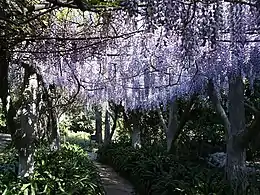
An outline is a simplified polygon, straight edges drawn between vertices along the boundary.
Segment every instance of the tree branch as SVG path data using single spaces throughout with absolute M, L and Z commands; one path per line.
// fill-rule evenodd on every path
M 160 107 L 158 107 L 157 110 L 161 123 L 165 133 L 166 133 L 168 129 L 165 121 L 163 117 L 163 114 Z
M 36 19 L 41 16 L 54 10 L 58 8 L 58 6 L 54 6 L 50 8 L 51 9 L 46 10 L 43 12 L 41 12 L 41 13 L 34 16 L 33 17 L 26 20 L 18 24 L 18 25 L 30 23 L 29 22 Z
M 260 112 L 260 111 L 251 104 L 252 103 L 247 100 L 245 100 L 244 105 L 245 103 L 245 107 L 246 107 L 252 112 L 256 114 Z
M 260 128 L 260 112 L 258 111 L 254 120 L 252 123 L 242 134 L 238 135 L 238 140 L 239 140 L 238 142 L 243 148 L 247 148 L 250 142 L 251 142 L 255 139 L 256 139 L 260 132 L 259 130 Z
M 191 111 L 193 108 L 195 104 L 195 99 L 196 101 L 197 96 L 198 95 L 194 94 L 189 101 L 187 106 L 185 108 L 181 116 L 181 117 L 180 121 L 174 133 L 173 137 L 169 151 L 169 153 L 174 153 L 174 152 L 176 148 L 175 143 L 179 136 L 179 135 L 189 119 L 189 118 Z
M 217 112 L 220 116 L 222 120 L 226 133 L 226 139 L 228 139 L 228 135 L 230 135 L 231 134 L 230 129 L 230 123 L 227 115 L 221 104 L 221 103 L 217 95 L 212 79 L 210 79 L 208 83 L 208 94 L 212 103 L 214 108 L 215 108 Z

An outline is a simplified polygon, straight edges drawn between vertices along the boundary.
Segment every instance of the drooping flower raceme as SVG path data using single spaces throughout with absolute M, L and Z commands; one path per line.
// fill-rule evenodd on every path
M 106 21 L 103 17 L 103 26 L 93 19 L 98 16 L 89 13 L 85 17 L 77 14 L 72 15 L 69 20 L 58 21 L 54 18 L 52 23 L 44 35 L 39 36 L 35 43 L 30 45 L 27 50 L 33 57 L 35 63 L 39 68 L 47 84 L 52 83 L 65 88 L 72 93 L 80 88 L 82 97 L 89 103 L 98 104 L 110 100 L 116 103 L 122 102 L 127 109 L 139 108 L 148 109 L 152 107 L 156 107 L 161 103 L 166 103 L 176 97 L 187 96 L 195 93 L 204 94 L 208 79 L 212 79 L 217 89 L 228 90 L 227 80 L 230 74 L 241 74 L 252 82 L 259 76 L 259 63 L 260 55 L 259 48 L 259 12 L 256 7 L 244 4 L 224 2 L 224 0 L 217 0 L 211 3 L 203 2 L 173 1 L 164 0 L 154 1 L 144 1 L 138 2 L 145 6 L 134 7 L 139 13 L 131 17 L 127 16 L 123 11 L 117 11 L 106 15 Z

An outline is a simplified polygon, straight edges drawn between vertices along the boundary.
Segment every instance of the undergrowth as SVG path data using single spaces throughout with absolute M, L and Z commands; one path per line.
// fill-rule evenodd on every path
M 37 150 L 35 157 L 35 167 L 34 174 L 28 179 L 22 179 L 18 178 L 16 173 L 17 161 L 18 160 L 16 150 L 11 149 L 2 154 L 0 161 L 0 194 L 6 195 L 27 194 L 62 195 L 81 195 L 85 194 L 90 195 L 101 195 L 105 193 L 102 186 L 95 166 L 89 159 L 86 152 L 78 146 L 66 143 L 62 145 L 60 150 L 53 152 L 49 151 L 46 146 Z
M 181 194 L 194 195 L 213 195 L 217 194 L 226 195 L 232 194 L 228 185 L 223 181 L 224 176 L 222 172 L 216 169 L 208 168 L 205 164 L 187 159 L 183 158 L 177 158 L 173 155 L 168 155 L 165 151 L 165 149 L 157 146 L 144 147 L 139 149 L 135 149 L 126 143 L 113 143 L 106 147 L 102 147 L 98 152 L 99 161 L 103 163 L 111 166 L 118 172 L 132 183 L 142 195 L 177 195 Z

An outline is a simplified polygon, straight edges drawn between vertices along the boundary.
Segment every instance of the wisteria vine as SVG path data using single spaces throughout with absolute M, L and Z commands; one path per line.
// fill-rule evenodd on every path
M 259 10 L 256 1 L 249 4 L 222 0 L 208 1 L 195 1 L 143 0 L 139 2 L 130 0 L 124 7 L 130 10 L 128 16 L 124 10 L 110 11 L 96 21 L 97 13 L 88 13 L 83 16 L 73 12 L 66 20 L 53 17 L 49 28 L 23 51 L 19 51 L 21 45 L 13 52 L 18 56 L 30 53 L 35 64 L 39 69 L 47 84 L 55 83 L 57 85 L 65 88 L 72 93 L 80 86 L 80 94 L 88 103 L 97 104 L 107 101 L 112 101 L 116 103 L 123 103 L 127 109 L 141 108 L 146 109 L 158 106 L 162 103 L 166 103 L 177 97 L 188 97 L 193 94 L 204 94 L 209 78 L 213 81 L 217 89 L 228 90 L 228 79 L 231 74 L 242 74 L 243 78 L 248 78 L 252 84 L 259 75 L 260 46 L 259 27 Z

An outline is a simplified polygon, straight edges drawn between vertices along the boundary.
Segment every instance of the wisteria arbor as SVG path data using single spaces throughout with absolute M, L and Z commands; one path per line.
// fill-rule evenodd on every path
M 54 84 L 65 88 L 72 94 L 80 94 L 88 103 L 95 104 L 110 101 L 117 103 L 123 103 L 126 109 L 145 109 L 158 108 L 160 104 L 166 104 L 178 97 L 190 98 L 194 96 L 209 96 L 217 111 L 221 115 L 227 134 L 227 175 L 229 180 L 234 182 L 234 188 L 238 191 L 241 186 L 244 190 L 247 184 L 244 176 L 245 158 L 245 149 L 254 136 L 258 134 L 259 121 L 259 111 L 244 100 L 244 79 L 248 79 L 252 85 L 255 79 L 258 79 L 259 73 L 259 4 L 257 0 L 246 1 L 224 0 L 202 1 L 171 1 L 167 0 L 151 1 L 152 0 L 113 2 L 105 6 L 100 2 L 92 5 L 86 1 L 56 1 L 46 0 L 41 9 L 47 9 L 49 13 L 39 12 L 45 16 L 33 24 L 39 28 L 33 28 L 28 32 L 18 29 L 8 40 L 6 32 L 11 32 L 15 28 L 6 30 L 9 23 L 15 26 L 14 21 L 18 16 L 11 15 L 9 18 L 1 15 L 1 20 L 5 25 L 5 29 L 1 31 L 1 52 L 1 77 L 0 88 L 3 105 L 7 104 L 6 100 L 8 99 L 7 78 L 8 63 L 18 64 L 27 56 L 30 60 L 28 64 L 34 67 L 34 73 L 41 76 L 43 84 L 47 86 Z M 245 123 L 245 105 L 255 113 L 255 121 L 250 127 L 246 128 Z M 229 118 L 220 104 L 220 92 L 228 94 L 229 104 Z M 83 14 L 77 11 L 72 11 L 67 8 L 79 8 L 83 11 L 88 11 Z M 59 7 L 67 7 L 59 12 L 53 10 Z M 25 23 L 31 26 L 30 17 Z M 12 60 L 6 60 L 9 53 Z M 5 111 L 7 116 L 12 112 Z M 28 5 L 34 5 L 28 1 Z M 27 11 L 25 16 L 29 16 Z M 10 48 L 5 48 L 6 44 Z M 10 43 L 14 44 L 11 48 Z

